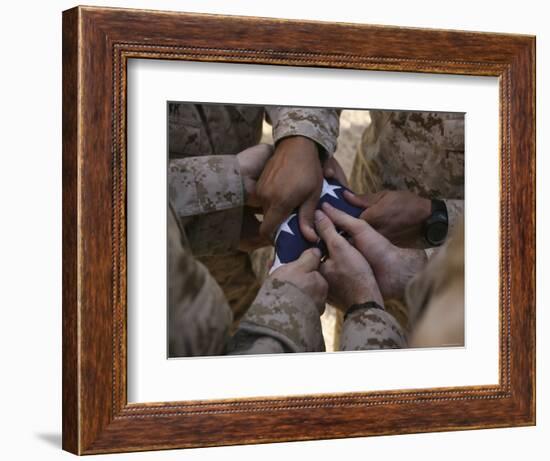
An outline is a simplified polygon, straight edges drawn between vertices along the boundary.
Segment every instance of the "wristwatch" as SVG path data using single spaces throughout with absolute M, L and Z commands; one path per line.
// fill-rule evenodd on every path
M 377 309 L 385 311 L 385 308 L 376 302 L 374 301 L 367 301 L 367 302 L 351 305 L 346 311 L 344 316 L 344 320 L 353 312 L 358 310 L 369 309 Z
M 446 239 L 448 231 L 448 217 L 446 205 L 443 201 L 436 199 L 431 199 L 431 215 L 426 220 L 424 224 L 424 236 L 429 245 L 434 246 L 440 246 Z

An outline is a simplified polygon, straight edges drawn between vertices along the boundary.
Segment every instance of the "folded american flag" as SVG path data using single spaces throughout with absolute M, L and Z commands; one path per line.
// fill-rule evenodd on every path
M 311 243 L 304 238 L 299 228 L 298 217 L 298 209 L 281 224 L 276 233 L 274 244 L 275 246 L 275 255 L 274 262 L 270 270 L 270 274 L 279 267 L 295 260 L 299 258 L 303 251 L 309 248 L 318 247 L 325 256 L 326 248 L 322 241 L 315 244 Z M 319 209 L 324 202 L 326 202 L 338 209 L 354 217 L 358 218 L 364 209 L 352 205 L 343 198 L 343 192 L 347 189 L 335 179 L 323 179 L 323 187 L 317 208 Z

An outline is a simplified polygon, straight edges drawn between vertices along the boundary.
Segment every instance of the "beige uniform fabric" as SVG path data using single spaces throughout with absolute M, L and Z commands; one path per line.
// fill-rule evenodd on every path
M 449 236 L 460 221 L 464 207 L 464 114 L 452 113 L 381 111 L 370 111 L 371 123 L 363 133 L 361 144 L 355 162 L 350 183 L 353 189 L 359 193 L 380 191 L 384 189 L 397 190 L 407 190 L 427 198 L 438 198 L 446 203 L 449 219 Z M 425 241 L 418 244 L 425 246 Z
M 340 341 L 340 348 L 345 351 L 356 350 L 391 349 L 407 347 L 407 341 L 405 333 L 394 316 L 387 311 L 376 308 L 363 308 L 349 313 L 345 318 L 342 329 Z
M 460 225 L 446 243 L 429 261 L 426 267 L 409 282 L 406 292 L 406 300 L 410 310 L 411 322 L 413 326 L 410 342 L 410 347 L 464 346 L 464 323 L 465 319 L 464 306 L 464 226 Z
M 242 193 L 243 188 L 236 156 L 212 156 L 171 160 L 169 182 L 171 202 L 168 219 L 169 281 L 169 355 L 173 357 L 184 356 L 218 355 L 226 353 L 237 354 L 317 351 L 324 350 L 319 313 L 313 301 L 293 284 L 272 277 L 265 282 L 232 340 L 230 337 L 233 313 L 219 285 L 206 268 L 193 254 L 193 241 L 200 250 L 225 251 L 234 247 L 236 236 L 240 235 L 240 218 L 243 206 Z M 209 232 L 217 240 L 210 246 L 203 243 L 195 233 Z M 223 232 L 215 232 L 220 221 L 224 223 Z
M 325 155 L 332 155 L 335 149 L 339 128 L 339 114 L 337 110 L 328 109 L 263 106 L 169 103 L 169 157 L 171 161 L 182 158 L 227 155 L 234 155 L 247 148 L 259 143 L 262 133 L 262 126 L 264 118 L 272 124 L 274 143 L 288 136 L 299 135 L 311 138 Z M 226 232 L 224 220 L 216 221 L 213 216 L 206 222 L 207 227 L 199 227 L 204 224 L 200 222 L 193 224 L 191 245 L 195 254 L 205 265 L 222 288 L 232 308 L 236 321 L 242 316 L 257 294 L 260 285 L 253 271 L 249 254 L 238 250 L 234 240 L 228 241 L 224 252 L 210 246 L 217 245 L 218 235 Z M 240 222 L 235 215 L 231 217 L 236 222 Z M 234 210 L 234 213 L 242 213 L 242 210 Z M 170 192 L 172 198 L 173 188 Z
M 416 112 L 404 111 L 376 111 L 370 111 L 371 123 L 364 131 L 352 171 L 350 182 L 351 188 L 358 193 L 377 192 L 385 189 L 396 190 L 407 190 L 427 198 L 438 198 L 446 203 L 449 221 L 449 235 L 461 225 L 464 207 L 464 115 L 457 113 Z M 403 328 L 409 330 L 411 325 L 407 308 L 400 299 L 385 300 L 386 307 L 399 321 Z M 427 248 L 427 242 L 422 237 L 410 245 L 416 248 Z M 432 251 L 427 249 L 429 256 Z

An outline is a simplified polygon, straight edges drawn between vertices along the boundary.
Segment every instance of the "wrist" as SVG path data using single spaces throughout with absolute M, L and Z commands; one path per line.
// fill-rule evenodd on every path
M 421 197 L 419 197 L 418 206 L 418 214 L 422 223 L 424 222 L 431 216 L 432 212 L 432 201 L 429 199 Z
M 346 309 L 344 316 L 344 320 L 350 315 L 354 312 L 363 310 L 372 309 L 385 310 L 383 303 L 381 304 L 375 301 L 367 301 L 365 302 L 353 304 Z
M 346 312 L 350 306 L 358 304 L 363 304 L 366 302 L 374 302 L 383 305 L 383 299 L 380 291 L 378 287 L 371 286 L 373 287 L 366 287 L 362 290 L 357 290 L 355 293 L 351 292 L 349 297 L 344 301 L 343 306 Z
M 280 154 L 288 154 L 293 155 L 294 151 L 300 155 L 310 157 L 310 159 L 317 158 L 322 163 L 323 157 L 317 143 L 308 137 L 297 135 L 293 135 L 283 138 L 278 141 L 275 151 L 275 155 Z

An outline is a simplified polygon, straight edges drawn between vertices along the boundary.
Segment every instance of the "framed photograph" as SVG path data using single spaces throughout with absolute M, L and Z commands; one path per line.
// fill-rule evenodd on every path
M 535 425 L 535 40 L 533 36 L 88 7 L 77 7 L 63 12 L 63 449 L 76 454 L 87 454 Z

